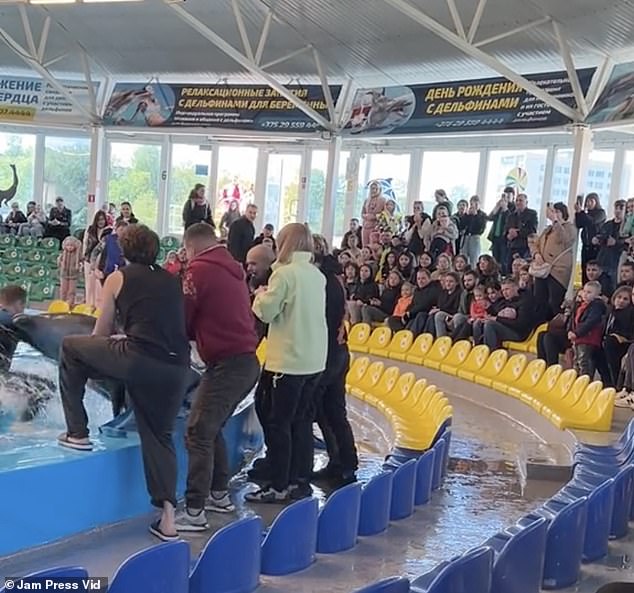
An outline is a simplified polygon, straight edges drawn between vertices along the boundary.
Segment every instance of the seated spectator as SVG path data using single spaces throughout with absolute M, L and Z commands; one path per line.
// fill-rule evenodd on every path
M 447 335 L 450 330 L 452 335 L 468 320 L 470 313 L 470 306 L 474 298 L 474 289 L 477 285 L 478 279 L 476 272 L 472 270 L 467 270 L 462 277 L 462 285 L 463 289 L 461 295 L 458 311 L 448 323 L 445 328 L 436 328 L 438 338 Z
M 493 350 L 500 348 L 503 341 L 515 341 L 520 342 L 526 340 L 534 327 L 530 313 L 531 309 L 528 300 L 520 297 L 518 284 L 513 278 L 506 278 L 502 283 L 502 293 L 504 298 L 499 307 L 499 311 L 494 318 L 490 318 L 485 321 L 481 330 L 481 335 L 476 335 L 476 328 L 474 328 L 474 338 L 477 343 L 483 343 Z
M 605 387 L 616 387 L 618 382 L 622 359 L 626 354 L 630 345 L 634 340 L 634 307 L 632 303 L 632 289 L 626 285 L 617 289 L 613 295 L 603 337 L 602 348 L 598 357 L 598 369 Z
M 414 271 L 414 259 L 412 254 L 406 251 L 400 253 L 398 257 L 397 265 L 396 269 L 400 274 L 406 281 L 411 281 Z
M 389 274 L 393 270 L 398 270 L 398 255 L 396 251 L 389 251 L 386 255 L 384 259 L 383 263 L 377 275 L 377 282 L 381 283 L 385 282 Z
M 436 281 L 432 281 L 430 273 L 424 269 L 419 269 L 416 274 L 416 288 L 415 288 L 412 301 L 405 315 L 401 317 L 391 316 L 387 319 L 387 324 L 393 332 L 407 328 L 416 336 L 420 335 L 424 331 L 429 311 L 436 306 L 441 288 L 440 283 Z
M 166 270 L 171 274 L 175 276 L 181 276 L 183 269 L 181 263 L 178 259 L 177 251 L 169 251 L 166 256 L 165 260 L 162 267 Z
M 526 260 L 517 256 L 511 263 L 511 276 L 517 281 L 519 281 L 519 276 L 520 270 L 524 267 L 528 265 Z
M 72 214 L 70 210 L 65 207 L 63 197 L 57 197 L 55 201 L 55 205 L 50 211 L 46 227 L 45 236 L 56 238 L 60 241 L 60 250 L 61 248 L 61 243 L 66 237 L 70 235 L 70 228 L 72 220 Z
M 481 255 L 478 261 L 477 268 L 479 275 L 480 284 L 499 283 L 500 271 L 499 266 L 495 259 L 491 256 L 486 254 L 485 255 Z
M 443 278 L 443 289 L 438 296 L 437 305 L 430 310 L 426 326 L 425 331 L 435 336 L 447 335 L 447 326 L 458 312 L 461 300 L 462 294 L 459 275 L 455 272 L 448 272 Z
M 461 277 L 469 268 L 467 257 L 459 254 L 454 257 L 452 263 L 454 271 Z
M 431 274 L 434 270 L 433 259 L 428 252 L 424 252 L 420 255 L 418 264 L 420 268 L 427 269 Z M 450 263 L 449 268 L 445 271 L 450 271 Z
M 610 293 L 614 290 L 618 276 L 618 268 L 621 257 L 627 246 L 625 239 L 621 235 L 621 228 L 624 221 L 626 204 L 625 200 L 617 200 L 614 205 L 614 218 L 605 222 L 600 228 L 597 234 L 593 237 L 592 242 L 594 246 L 598 248 L 597 260 L 609 278 L 611 283 L 610 288 Z
M 359 283 L 359 267 L 353 262 L 349 262 L 344 269 L 344 287 L 347 301 L 351 299 L 353 294 L 355 293 Z
M 134 214 L 130 202 L 126 201 L 121 203 L 119 211 L 119 215 L 114 222 L 122 221 L 128 224 L 138 224 L 138 220 Z M 197 220 L 193 222 L 201 222 Z M 190 221 L 191 222 L 190 226 L 194 223 Z
M 353 234 L 358 237 L 358 245 L 360 245 L 362 241 L 361 227 L 358 218 L 351 218 L 349 224 L 349 229 L 344 235 L 341 244 L 341 249 L 344 250 L 348 248 L 348 240 L 349 236 Z
M 634 261 L 626 261 L 620 265 L 622 266 L 619 268 L 618 287 L 623 287 L 623 286 L 631 288 L 634 287 Z
M 435 209 L 436 215 L 431 227 L 431 240 L 429 250 L 433 258 L 437 258 L 441 254 L 445 253 L 451 255 L 453 251 L 454 242 L 458 239 L 459 232 L 455 222 L 451 220 L 449 210 L 444 206 L 439 206 Z
M 613 280 L 605 273 L 603 268 L 597 260 L 592 260 L 587 262 L 585 271 L 585 275 L 588 279 L 588 281 L 594 281 L 599 282 L 602 288 L 602 293 L 604 297 L 609 298 L 611 297 L 613 290 L 612 288 L 613 284 Z
M 353 233 L 348 235 L 347 241 L 347 245 L 343 248 L 350 254 L 352 260 L 356 261 L 361 252 L 359 240 L 357 235 Z
M 17 235 L 21 225 L 27 223 L 27 219 L 24 213 L 20 209 L 18 202 L 13 202 L 11 205 L 11 210 L 5 219 L 4 224 L 7 233 Z
M 397 302 L 392 314 L 396 317 L 403 317 L 407 312 L 412 302 L 413 298 L 414 290 L 414 286 L 409 282 L 404 282 L 401 288 L 401 295 Z
M 435 270 L 431 273 L 432 280 L 440 280 L 441 277 L 448 273 L 453 271 L 452 268 L 452 261 L 450 256 L 446 254 L 441 254 L 436 258 L 436 263 Z
M 29 236 L 37 238 L 43 237 L 46 225 L 46 216 L 42 210 L 40 205 L 33 202 L 28 203 L 33 205 L 32 209 L 29 213 L 27 205 L 27 222 L 21 225 L 19 229 L 19 236 Z
M 572 345 L 574 354 L 574 365 L 578 375 L 588 375 L 592 381 L 595 375 L 597 354 L 601 347 L 606 309 L 605 303 L 601 299 L 601 286 L 599 282 L 591 281 L 585 284 L 581 292 L 581 302 L 571 318 L 571 322 L 567 337 Z
M 354 263 L 348 251 L 343 251 L 338 254 L 337 258 L 340 265 L 344 268 L 350 263 Z
M 268 223 L 264 225 L 264 226 L 261 234 L 254 239 L 253 246 L 262 244 L 266 245 L 271 248 L 274 253 L 277 251 L 277 247 L 276 242 L 274 236 L 274 225 Z
M 479 285 L 475 285 L 472 291 L 472 294 L 467 315 L 457 314 L 454 318 L 453 324 L 454 330 L 452 336 L 455 341 L 472 337 L 474 324 L 484 322 L 488 315 L 487 311 L 491 303 L 488 299 L 486 287 Z M 463 291 L 463 301 L 467 291 Z
M 403 278 L 396 270 L 392 270 L 389 274 L 384 287 L 379 297 L 370 298 L 370 303 L 361 307 L 361 318 L 364 323 L 371 324 L 375 322 L 383 322 L 391 313 L 392 315 L 401 294 L 401 287 L 403 283 Z
M 360 252 L 356 260 L 356 264 L 359 266 L 361 265 L 368 264 L 372 265 L 376 263 L 374 260 L 372 251 L 368 246 L 364 246 L 366 247 L 361 248 Z
M 372 270 L 370 266 L 365 265 L 360 267 L 359 272 L 359 283 L 354 293 L 348 303 L 348 309 L 352 325 L 361 321 L 361 312 L 363 305 L 367 305 L 371 304 L 372 299 L 378 299 L 380 295 L 378 286 L 374 280 Z

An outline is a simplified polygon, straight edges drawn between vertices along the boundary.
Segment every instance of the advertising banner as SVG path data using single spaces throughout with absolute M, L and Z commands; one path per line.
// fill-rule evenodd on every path
M 104 124 L 112 126 L 165 127 L 201 127 L 222 128 L 255 131 L 289 132 L 296 133 L 317 131 L 321 127 L 275 90 L 265 85 L 200 85 L 153 83 L 120 83 L 115 86 L 104 114 Z M 287 89 L 300 98 L 320 114 L 328 119 L 328 110 L 321 85 L 288 85 Z M 331 87 L 333 98 L 336 102 L 341 87 Z
M 360 90 L 356 93 L 345 130 L 347 134 L 403 135 L 410 134 L 476 131 L 533 129 L 564 125 L 571 120 L 511 81 L 501 77 L 466 81 L 408 86 L 386 87 Z M 539 87 L 570 106 L 576 105 L 569 78 L 566 72 L 553 72 L 525 76 Z M 586 69 L 578 71 L 583 92 L 589 88 L 594 69 Z
M 67 99 L 45 80 L 37 78 L 4 76 L 0 75 L 0 121 L 31 122 L 44 120 L 61 119 L 73 120 L 86 118 Z M 88 109 L 90 104 L 88 85 L 82 81 L 61 80 L 60 82 L 75 96 L 80 103 L 85 104 Z M 98 83 L 94 83 L 93 87 L 96 94 L 98 90 Z
M 605 87 L 587 120 L 588 123 L 595 124 L 628 120 L 634 119 L 634 62 L 620 64 L 615 66 Z

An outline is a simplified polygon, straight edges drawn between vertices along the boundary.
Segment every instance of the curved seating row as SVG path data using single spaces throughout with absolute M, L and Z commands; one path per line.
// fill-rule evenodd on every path
M 48 305 L 47 313 L 56 314 L 67 314 L 69 313 L 87 315 L 99 317 L 100 311 L 99 309 L 95 309 L 87 304 L 80 304 L 76 305 L 71 309 L 67 302 L 60 300 L 54 300 Z
M 393 335 L 388 327 L 378 327 L 373 332 L 368 324 L 356 324 L 350 330 L 350 350 L 366 353 L 420 365 L 471 381 L 517 399 L 532 407 L 560 429 L 582 429 L 598 431 L 609 431 L 611 427 L 615 393 L 614 388 L 604 388 L 600 381 L 590 381 L 589 376 L 578 376 L 575 370 L 565 370 L 559 365 L 553 365 L 547 368 L 545 361 L 538 359 L 529 362 L 525 354 L 509 354 L 507 350 L 502 349 L 491 352 L 485 345 L 473 346 L 467 339 L 453 343 L 449 337 L 434 338 L 429 334 L 423 334 L 414 339 L 412 333 L 406 330 L 400 331 Z

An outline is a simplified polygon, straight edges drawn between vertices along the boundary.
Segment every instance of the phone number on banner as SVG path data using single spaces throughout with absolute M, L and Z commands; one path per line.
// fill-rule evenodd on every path
M 486 126 L 499 125 L 503 124 L 505 120 L 502 118 L 491 118 L 487 119 L 461 120 L 448 120 L 439 122 L 434 125 L 439 128 L 458 127 L 469 127 Z
M 270 120 L 262 122 L 261 127 L 268 129 L 312 129 L 310 130 L 316 129 L 320 127 L 317 122 L 309 121 L 275 121 Z

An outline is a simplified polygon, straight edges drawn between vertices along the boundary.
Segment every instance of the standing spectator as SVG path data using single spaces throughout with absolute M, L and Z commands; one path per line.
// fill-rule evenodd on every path
M 421 209 L 417 209 L 414 213 L 412 217 L 408 217 L 408 222 L 409 226 L 405 232 L 404 238 L 406 242 L 408 250 L 416 256 L 419 257 L 429 248 L 432 224 L 431 218 L 423 211 L 421 202 Z
M 347 249 L 349 235 L 356 234 L 358 238 L 358 244 L 361 245 L 362 243 L 362 233 L 358 218 L 351 218 L 349 224 L 349 230 L 345 232 L 341 242 L 341 249 Z
M 625 287 L 634 288 L 634 262 L 630 261 L 625 261 L 621 266 L 619 270 L 618 287 L 627 286 Z
M 275 255 L 271 249 L 264 245 L 253 246 L 248 252 L 246 259 L 246 270 L 249 292 L 252 300 L 256 291 L 261 287 L 267 286 L 272 272 L 271 267 L 275 260 Z M 267 330 L 267 326 L 254 316 L 255 328 L 258 339 L 258 343 L 266 336 Z
M 64 199 L 61 197 L 57 197 L 55 201 L 55 205 L 50 211 L 46 228 L 46 236 L 56 238 L 60 241 L 60 250 L 61 248 L 61 243 L 66 237 L 70 235 L 70 228 L 72 220 L 72 213 L 64 204 Z
M 20 228 L 23 224 L 27 223 L 27 219 L 24 213 L 20 209 L 18 202 L 13 202 L 11 205 L 11 210 L 4 221 L 5 227 L 7 233 L 17 235 Z
M 457 202 L 457 211 L 451 218 L 455 224 L 458 230 L 458 237 L 455 242 L 453 250 L 454 254 L 458 254 L 462 252 L 462 250 L 466 233 L 466 217 L 469 206 L 469 201 L 462 199 Z
M 60 275 L 60 299 L 68 303 L 71 310 L 75 303 L 77 283 L 81 268 L 82 256 L 82 244 L 76 237 L 69 236 L 62 242 L 62 249 L 58 259 L 58 264 Z
M 119 240 L 122 232 L 129 225 L 121 219 L 115 223 L 114 231 L 105 236 L 105 243 L 95 275 L 100 282 L 102 286 L 109 275 L 125 266 L 126 264 L 120 244 Z
M 601 284 L 592 281 L 585 284 L 581 292 L 581 302 L 572 316 L 570 329 L 567 336 L 573 346 L 574 356 L 574 365 L 578 375 L 587 375 L 593 380 L 596 368 L 597 355 L 601 346 L 606 308 L 605 304 L 601 298 Z
M 19 236 L 29 236 L 37 238 L 43 237 L 45 231 L 46 221 L 46 215 L 42 210 L 40 205 L 33 202 L 28 203 L 33 205 L 31 212 L 27 206 L 27 222 L 19 226 Z
M 134 214 L 132 209 L 131 202 L 125 201 L 121 203 L 119 211 L 120 213 L 118 217 L 116 218 L 115 223 L 118 221 L 122 221 L 128 224 L 138 224 L 138 220 Z
M 271 472 L 269 485 L 245 496 L 246 501 L 276 503 L 287 501 L 296 489 L 300 496 L 305 495 L 303 485 L 310 480 L 313 462 L 313 436 L 312 432 L 314 393 L 326 364 L 328 349 L 328 330 L 326 320 L 326 279 L 313 262 L 313 238 L 307 226 L 299 223 L 292 223 L 285 226 L 278 235 L 278 257 L 268 287 L 257 290 L 252 310 L 262 322 L 269 324 L 266 359 L 257 390 L 263 402 L 265 422 L 263 428 Z
M 598 248 L 597 260 L 611 281 L 610 292 L 613 291 L 618 280 L 618 268 L 621 256 L 626 247 L 626 241 L 621 235 L 620 230 L 624 220 L 626 203 L 625 200 L 617 200 L 614 205 L 614 218 L 605 222 L 601 227 L 598 233 L 592 240 L 592 244 Z
M 402 222 L 402 218 L 395 200 L 390 198 L 386 200 L 384 209 L 378 216 L 377 222 L 379 231 L 388 231 L 394 235 L 401 233 Z
M 546 216 L 553 223 L 545 229 L 539 237 L 530 270 L 535 279 L 535 301 L 548 306 L 548 318 L 551 319 L 559 311 L 569 284 L 573 269 L 574 259 L 572 251 L 576 237 L 576 229 L 569 219 L 569 212 L 567 206 L 561 202 L 553 204 L 547 204 Z
M 214 227 L 212 216 L 211 208 L 205 196 L 205 186 L 202 184 L 195 184 L 189 195 L 188 199 L 184 205 L 182 215 L 184 229 L 186 230 L 192 225 L 200 222 L 204 222 Z
M 487 220 L 487 216 L 485 212 L 480 209 L 480 201 L 479 196 L 475 195 L 470 198 L 468 209 L 464 217 L 464 239 L 462 247 L 461 254 L 466 256 L 470 266 L 475 267 L 481 252 L 481 238 L 486 228 Z
M 506 231 L 507 219 L 512 210 L 510 206 L 511 196 L 515 195 L 511 192 L 507 192 L 507 187 L 499 199 L 494 208 L 489 215 L 488 220 L 493 221 L 488 235 L 488 239 L 491 243 L 491 253 L 494 260 L 500 264 L 506 261 L 508 249 Z
M 234 222 L 239 219 L 241 215 L 239 207 L 240 205 L 239 200 L 233 199 L 229 203 L 228 208 L 222 216 L 220 222 L 220 227 L 221 237 L 226 237 L 228 233 L 229 229 Z
M 588 193 L 585 199 L 585 204 L 582 205 L 581 197 L 576 200 L 575 207 L 575 224 L 577 228 L 581 230 L 581 241 L 582 245 L 581 252 L 582 280 L 584 284 L 589 280 L 586 274 L 586 266 L 589 261 L 596 260 L 600 246 L 592 241 L 600 232 L 602 226 L 606 219 L 606 214 L 600 203 L 598 194 L 594 193 Z
M 228 493 L 229 468 L 225 443 L 221 431 L 239 403 L 247 396 L 256 383 L 260 368 L 255 352 L 257 344 L 244 270 L 217 240 L 214 230 L 209 224 L 198 223 L 189 227 L 183 236 L 189 262 L 183 285 L 187 333 L 190 340 L 195 340 L 198 352 L 206 368 L 194 397 L 188 421 L 186 441 L 188 453 L 188 467 L 185 510 L 176 517 L 177 531 L 202 531 L 208 527 L 204 510 L 226 513 L 236 510 Z
M 445 206 L 440 204 L 434 209 L 436 216 L 431 227 L 431 234 L 430 253 L 435 260 L 441 254 L 446 254 L 453 255 L 454 242 L 458 239 L 459 233 L 458 229 L 455 223 L 451 218 L 449 212 Z
M 268 223 L 264 225 L 262 232 L 259 236 L 254 239 L 253 246 L 262 244 L 267 246 L 275 253 L 277 250 L 277 245 L 274 236 L 274 225 Z
M 94 308 L 97 306 L 97 291 L 96 286 L 97 282 L 91 262 L 93 252 L 99 245 L 104 229 L 108 227 L 106 213 L 102 210 L 98 210 L 94 216 L 92 224 L 88 226 L 84 234 L 83 245 L 84 272 L 85 284 L 85 303 Z
M 444 189 L 437 189 L 434 193 L 436 204 L 433 208 L 431 218 L 436 221 L 437 217 L 437 212 L 440 207 L 445 207 L 449 216 L 451 216 L 453 209 L 453 204 L 449 199 Z
M 381 186 L 378 181 L 372 181 L 369 185 L 369 195 L 363 204 L 362 213 L 362 246 L 369 246 L 371 242 L 370 240 L 373 233 L 379 230 L 378 225 L 378 220 L 379 214 L 385 209 L 386 200 L 383 196 Z
M 245 263 L 247 253 L 253 244 L 255 235 L 255 229 L 254 225 L 257 215 L 257 206 L 251 204 L 246 207 L 245 214 L 235 221 L 231 226 L 228 234 L 227 245 L 230 253 L 237 261 L 243 264 Z
M 527 260 L 530 256 L 530 251 L 528 245 L 528 236 L 537 232 L 538 220 L 537 212 L 527 207 L 528 197 L 524 194 L 520 194 L 516 197 L 515 204 L 515 210 L 509 214 L 506 221 L 505 232 L 507 240 L 507 259 L 505 263 L 504 272 L 509 273 L 512 261 L 516 256 Z

